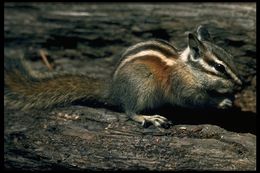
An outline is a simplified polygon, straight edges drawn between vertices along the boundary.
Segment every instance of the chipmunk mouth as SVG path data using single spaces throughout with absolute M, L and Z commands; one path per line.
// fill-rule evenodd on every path
M 208 93 L 210 96 L 217 97 L 223 97 L 230 98 L 234 96 L 234 90 L 228 89 L 220 89 L 216 90 L 209 90 Z
M 229 88 L 220 88 L 222 89 L 218 89 L 217 92 L 217 93 L 222 94 L 232 94 L 234 91 Z

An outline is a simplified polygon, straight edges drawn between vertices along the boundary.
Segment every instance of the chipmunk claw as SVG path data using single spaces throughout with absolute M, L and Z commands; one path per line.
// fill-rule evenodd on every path
M 226 109 L 232 107 L 232 101 L 231 100 L 226 98 L 227 99 L 222 100 L 218 105 L 218 108 L 222 109 Z
M 142 123 L 142 126 L 146 128 L 151 124 L 152 124 L 156 127 L 158 127 L 169 128 L 170 126 L 171 125 L 172 125 L 171 121 L 170 121 L 166 118 L 162 116 L 158 115 L 153 115 L 151 116 L 143 116 L 144 119 Z

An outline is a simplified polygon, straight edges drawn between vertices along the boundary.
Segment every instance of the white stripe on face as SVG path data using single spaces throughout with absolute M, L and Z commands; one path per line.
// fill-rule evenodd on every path
M 190 48 L 188 47 L 180 54 L 180 58 L 183 62 L 187 62 L 188 61 L 188 57 L 190 54 Z
M 227 66 L 227 64 L 221 60 L 217 57 L 211 53 L 206 56 L 210 56 L 210 57 L 214 62 L 215 63 L 223 65 L 227 74 L 236 82 L 239 84 L 243 84 L 242 83 L 235 73 Z M 222 73 L 217 70 L 212 66 L 207 63 L 202 59 L 198 62 L 203 66 L 201 67 L 203 67 L 207 70 L 213 72 L 215 74 L 219 74 Z

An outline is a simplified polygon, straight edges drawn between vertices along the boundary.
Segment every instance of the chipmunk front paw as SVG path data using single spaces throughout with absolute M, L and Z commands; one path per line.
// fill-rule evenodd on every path
M 227 99 L 223 99 L 218 105 L 218 108 L 222 109 L 226 109 L 232 107 L 232 101 L 231 100 L 226 98 Z

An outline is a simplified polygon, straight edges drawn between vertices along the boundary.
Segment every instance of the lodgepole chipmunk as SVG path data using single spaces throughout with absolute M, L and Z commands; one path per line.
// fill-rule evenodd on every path
M 182 51 L 179 51 L 168 42 L 161 40 L 154 40 L 142 42 L 129 47 L 122 55 L 121 59 L 117 66 L 109 83 L 99 80 L 91 78 L 85 75 L 66 74 L 62 75 L 55 75 L 43 78 L 38 78 L 32 75 L 21 59 L 11 59 L 5 66 L 5 96 L 17 107 L 23 109 L 37 108 L 40 109 L 49 108 L 58 105 L 66 105 L 78 100 L 95 100 L 113 105 L 120 106 L 130 118 L 145 125 L 148 122 L 158 127 L 163 126 L 169 122 L 165 117 L 158 115 L 139 115 L 140 111 L 149 108 L 153 108 L 166 103 L 183 107 L 204 107 L 227 108 L 232 106 L 232 101 L 227 97 L 227 93 L 232 95 L 242 84 L 240 79 L 233 63 L 233 57 L 227 52 L 212 42 L 211 37 L 207 29 L 202 26 L 198 26 L 196 34 L 192 33 L 188 33 L 188 47 Z

